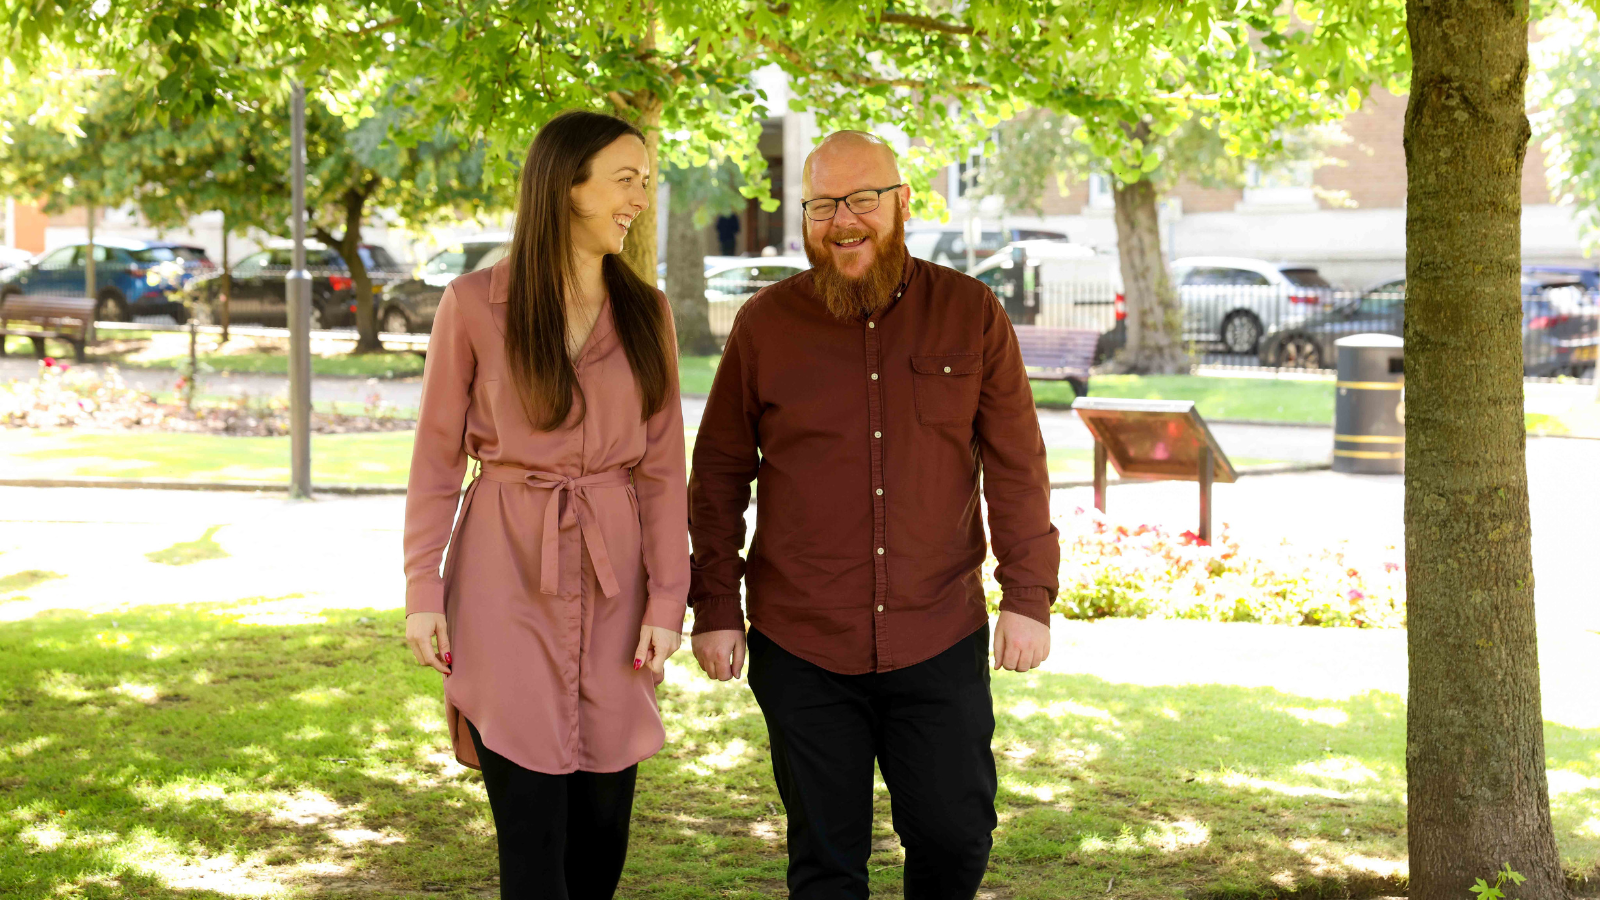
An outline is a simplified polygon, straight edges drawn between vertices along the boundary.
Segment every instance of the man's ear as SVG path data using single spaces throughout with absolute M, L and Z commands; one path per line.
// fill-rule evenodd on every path
M 902 193 L 902 201 L 900 211 L 902 221 L 909 221 L 910 212 L 911 188 L 908 184 L 899 189 Z

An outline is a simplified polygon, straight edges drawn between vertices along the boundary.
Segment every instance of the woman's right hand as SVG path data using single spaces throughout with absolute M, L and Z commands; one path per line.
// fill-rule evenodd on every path
M 431 666 L 444 675 L 450 675 L 451 656 L 445 616 L 441 613 L 417 612 L 406 616 L 406 641 L 419 665 Z M 434 645 L 437 638 L 437 653 Z

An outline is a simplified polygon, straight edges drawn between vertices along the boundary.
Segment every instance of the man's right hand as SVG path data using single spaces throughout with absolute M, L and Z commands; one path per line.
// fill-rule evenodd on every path
M 746 651 L 746 636 L 742 630 L 720 630 L 693 635 L 691 640 L 693 653 L 704 671 L 710 677 L 720 681 L 728 681 L 738 678 L 743 667 Z

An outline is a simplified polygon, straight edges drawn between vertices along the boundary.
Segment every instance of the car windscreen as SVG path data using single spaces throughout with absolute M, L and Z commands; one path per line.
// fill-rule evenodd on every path
M 141 263 L 155 263 L 171 261 L 179 258 L 171 247 L 151 247 L 147 248 L 129 251 L 133 261 Z
M 358 251 L 364 266 L 370 271 L 391 271 L 397 268 L 392 258 L 384 247 L 377 246 L 361 246 Z
M 1292 268 L 1290 269 L 1280 269 L 1281 272 L 1290 283 L 1298 287 L 1319 288 L 1332 288 L 1331 284 L 1318 273 L 1317 269 L 1307 268 Z

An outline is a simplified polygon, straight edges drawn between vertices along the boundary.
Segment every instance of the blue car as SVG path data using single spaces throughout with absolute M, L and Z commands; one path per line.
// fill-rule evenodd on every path
M 145 241 L 110 238 L 94 242 L 96 319 L 104 321 L 130 321 L 136 316 L 168 315 L 181 325 L 187 321 L 188 311 L 177 298 L 179 288 L 212 266 L 203 248 L 166 241 Z M 86 286 L 87 244 L 59 247 L 7 272 L 4 284 L 0 284 L 0 299 L 9 294 L 48 294 L 83 296 Z

